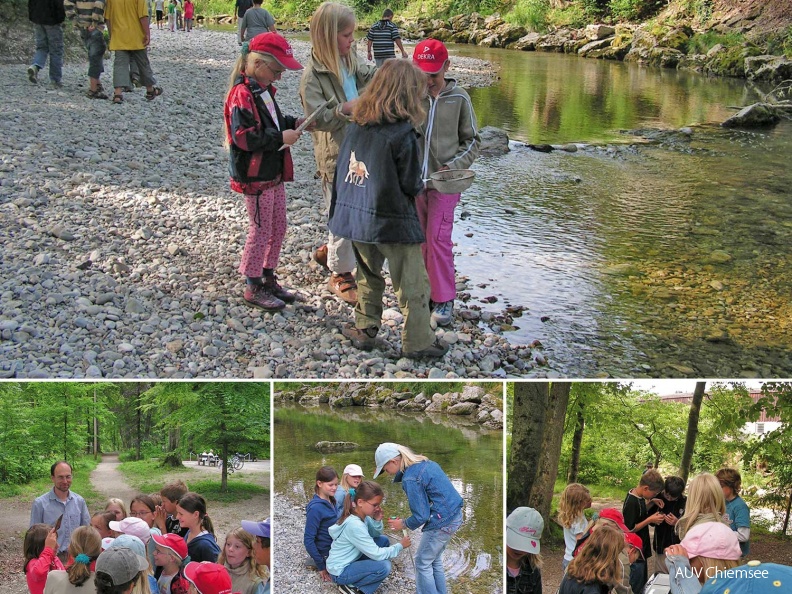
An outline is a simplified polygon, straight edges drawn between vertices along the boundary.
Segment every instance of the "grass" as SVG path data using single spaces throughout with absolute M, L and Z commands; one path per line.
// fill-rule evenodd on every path
M 745 40 L 744 34 L 738 33 L 733 33 L 721 34 L 711 31 L 695 34 L 687 41 L 687 54 L 705 54 L 714 46 L 720 44 L 727 48 L 741 45 Z
M 86 456 L 73 463 L 73 478 L 71 490 L 85 498 L 89 508 L 102 502 L 105 498 L 92 488 L 89 476 L 100 460 L 94 460 L 91 456 Z M 50 475 L 39 477 L 25 485 L 12 485 L 0 484 L 0 498 L 17 498 L 31 501 L 53 487 Z

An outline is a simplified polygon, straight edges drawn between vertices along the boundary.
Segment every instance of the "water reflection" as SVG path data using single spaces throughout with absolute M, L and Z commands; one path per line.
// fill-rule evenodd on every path
M 313 476 L 321 465 L 332 465 L 338 472 L 351 463 L 361 464 L 367 479 L 373 475 L 373 453 L 379 443 L 390 441 L 405 444 L 440 464 L 464 499 L 463 525 L 449 544 L 444 560 L 448 578 L 465 584 L 466 590 L 472 592 L 500 592 L 502 567 L 492 567 L 491 558 L 499 551 L 502 539 L 502 433 L 484 430 L 469 421 L 458 422 L 446 416 L 355 408 L 333 409 L 323 405 L 309 408 L 279 405 L 274 418 L 274 444 L 278 470 L 274 475 L 275 491 L 293 499 L 294 503 L 304 505 L 313 494 Z M 384 475 L 376 480 L 386 492 L 383 507 L 387 516 L 407 517 L 410 513 L 403 490 Z M 317 441 L 353 441 L 360 446 L 356 451 L 321 455 L 314 447 Z M 414 577 L 414 568 L 405 555 L 401 569 L 410 577 Z M 414 555 L 421 533 L 412 533 L 413 547 L 407 550 Z

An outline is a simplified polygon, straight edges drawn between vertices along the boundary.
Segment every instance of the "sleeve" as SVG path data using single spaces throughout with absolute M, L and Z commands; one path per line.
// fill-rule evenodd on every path
M 305 114 L 311 114 L 324 102 L 331 99 L 336 99 L 336 103 L 332 102 L 322 110 L 316 119 L 316 131 L 329 132 L 337 131 L 343 129 L 348 123 L 348 118 L 342 116 L 337 113 L 336 108 L 338 104 L 339 98 L 325 94 L 320 81 L 313 69 L 308 68 L 301 79 L 300 94 Z
M 636 499 L 628 494 L 624 502 L 622 512 L 625 524 L 632 531 L 636 525 L 640 520 L 640 507 L 637 503 Z
M 325 569 L 325 560 L 316 547 L 316 538 L 318 531 L 320 520 L 320 514 L 311 510 L 307 511 L 306 520 L 306 524 L 304 532 L 304 545 L 307 551 L 316 564 L 318 571 Z
M 43 505 L 38 498 L 37 500 L 36 498 L 31 509 L 30 522 L 29 526 L 39 523 L 43 523 Z
M 353 540 L 354 545 L 360 552 L 371 560 L 380 561 L 396 557 L 403 548 L 401 544 L 397 543 L 389 547 L 379 547 L 370 535 L 363 524 L 358 523 L 354 528 L 354 532 L 350 535 L 350 539 Z
M 91 21 L 96 25 L 100 25 L 104 24 L 105 0 L 96 0 L 92 13 Z
M 64 568 L 61 562 L 49 547 L 45 547 L 39 557 L 31 560 L 26 567 L 26 571 L 28 578 L 35 582 L 42 583 L 46 582 L 47 576 L 51 569 L 56 570 L 63 570 Z
M 252 93 L 243 85 L 236 85 L 229 96 L 230 124 L 229 122 L 230 141 L 240 149 L 247 152 L 266 151 L 276 151 L 283 143 L 283 137 L 281 132 L 273 128 L 269 129 L 263 128 L 257 120 L 253 111 L 257 109 Z
M 412 515 L 404 520 L 404 525 L 413 531 L 430 520 L 430 504 L 428 496 L 423 486 L 416 481 L 407 481 L 402 483 L 403 487 L 408 499 L 408 502 Z
M 680 555 L 667 555 L 666 562 L 668 568 L 670 583 L 670 589 L 672 594 L 697 594 L 701 591 L 702 587 L 692 570 L 688 559 Z
M 736 533 L 738 542 L 748 542 L 750 539 L 750 527 L 742 526 L 737 529 Z
M 735 517 L 733 523 L 738 529 L 743 528 L 750 528 L 751 523 L 750 520 L 750 512 L 747 504 L 743 501 L 741 505 L 735 510 Z
M 267 28 L 272 28 L 275 24 L 275 20 L 272 14 L 268 11 L 266 11 L 265 20 L 265 24 Z
M 365 521 L 367 530 L 369 535 L 374 538 L 383 534 L 384 525 L 382 520 L 376 521 L 367 516 Z
M 395 158 L 399 179 L 399 184 L 403 193 L 410 197 L 414 197 L 423 190 L 423 184 L 421 172 L 417 132 L 411 130 L 404 140 L 397 147 L 398 151 Z M 420 514 L 416 514 L 416 510 L 413 506 L 413 498 L 410 491 L 416 488 L 415 481 L 402 482 L 414 517 L 407 520 L 414 519 L 417 523 L 407 527 L 414 529 L 429 520 L 429 509 L 428 498 L 422 486 L 418 487 L 425 502 L 425 510 L 423 504 L 419 505 Z
M 71 20 L 76 20 L 77 16 L 76 9 L 75 0 L 64 0 L 63 4 L 65 12 L 67 18 Z
M 144 17 L 148 17 L 148 11 L 145 0 L 137 0 L 137 15 L 139 19 Z
M 396 26 L 392 24 L 391 27 L 392 27 L 391 32 L 391 39 L 395 41 L 396 39 L 400 39 L 401 37 L 398 29 Z
M 89 526 L 91 523 L 91 517 L 87 507 L 87 505 L 84 499 L 81 499 L 80 503 L 81 507 L 81 511 L 80 526 Z
M 447 164 L 450 169 L 468 169 L 479 155 L 480 143 L 478 132 L 476 116 L 469 96 L 465 93 L 461 106 L 458 125 L 458 132 L 459 146 L 457 151 L 453 158 Z

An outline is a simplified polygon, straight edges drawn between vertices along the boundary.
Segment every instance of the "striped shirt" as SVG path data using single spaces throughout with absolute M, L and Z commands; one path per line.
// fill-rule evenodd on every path
M 374 58 L 391 58 L 395 57 L 394 41 L 401 38 L 398 29 L 391 21 L 383 19 L 374 24 L 367 34 L 367 39 L 372 42 L 372 46 Z
M 86 29 L 91 26 L 97 26 L 104 25 L 105 0 L 64 0 L 64 6 L 67 18 L 73 19 L 80 28 Z

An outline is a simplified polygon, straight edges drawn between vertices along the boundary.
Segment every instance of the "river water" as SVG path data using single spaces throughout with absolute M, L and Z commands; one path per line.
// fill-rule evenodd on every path
M 373 476 L 374 452 L 380 443 L 388 441 L 403 444 L 437 462 L 444 470 L 464 500 L 464 524 L 451 540 L 444 556 L 444 566 L 451 591 L 463 584 L 466 592 L 477 593 L 500 592 L 502 582 L 502 496 L 503 435 L 501 431 L 489 431 L 464 419 L 435 415 L 358 407 L 336 409 L 325 406 L 306 407 L 278 404 L 274 418 L 274 457 L 277 461 L 278 472 L 274 473 L 275 490 L 299 505 L 305 505 L 312 498 L 315 473 L 322 465 L 330 465 L 340 473 L 347 464 L 354 463 L 361 465 L 368 481 Z M 403 489 L 384 474 L 376 479 L 385 492 L 383 507 L 386 516 L 409 517 L 410 511 Z M 355 442 L 360 446 L 353 452 L 322 454 L 314 446 L 322 440 Z M 413 577 L 411 564 L 406 563 L 404 570 L 409 577 Z M 412 533 L 416 545 L 420 533 Z
M 707 78 L 696 74 L 553 54 L 497 50 L 460 45 L 452 48 L 451 59 L 457 54 L 487 59 L 500 67 L 500 82 L 493 87 L 469 90 L 481 125 L 506 129 L 513 147 L 507 156 L 480 159 L 474 166 L 478 179 L 462 198 L 454 233 L 458 274 L 468 278 L 469 302 L 498 314 L 507 306 L 528 308 L 508 325 L 506 334 L 515 344 L 538 340 L 545 346 L 552 369 L 563 375 L 579 377 L 695 376 L 708 377 L 787 377 L 792 375 L 790 348 L 792 260 L 789 255 L 792 236 L 792 122 L 764 131 L 727 131 L 718 125 L 739 107 L 754 102 L 758 96 L 743 80 Z M 540 153 L 526 148 L 523 143 L 578 143 L 579 151 Z

